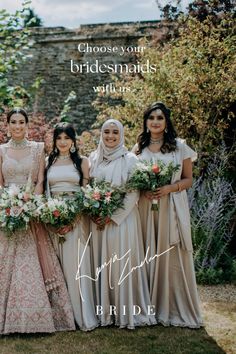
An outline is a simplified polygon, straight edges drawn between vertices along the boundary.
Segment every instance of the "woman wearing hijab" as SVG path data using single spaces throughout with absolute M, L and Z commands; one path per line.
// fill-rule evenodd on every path
M 103 230 L 98 230 L 96 223 L 92 221 L 91 224 L 95 282 L 97 311 L 101 325 L 104 326 L 114 324 L 122 328 L 126 328 L 133 329 L 137 326 L 155 324 L 155 317 L 150 305 L 150 301 L 145 264 L 145 260 L 139 215 L 136 204 L 139 196 L 137 192 L 127 193 L 124 202 L 124 208 L 120 208 L 116 210 Z M 114 186 L 123 186 L 127 181 L 131 172 L 137 163 L 137 158 L 133 153 L 129 153 L 124 146 L 124 130 L 122 125 L 118 120 L 110 119 L 103 123 L 100 140 L 97 150 L 90 155 L 90 176 L 98 180 L 104 180 L 110 183 Z M 99 226 L 100 219 L 96 222 Z

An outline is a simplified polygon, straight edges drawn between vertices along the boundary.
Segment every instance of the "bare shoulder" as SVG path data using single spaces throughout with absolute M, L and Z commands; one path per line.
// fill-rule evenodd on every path
M 87 167 L 88 169 L 89 165 L 89 159 L 87 157 L 83 156 L 81 156 L 81 161 L 82 159 L 81 165 L 83 169 L 83 167 L 86 168 Z

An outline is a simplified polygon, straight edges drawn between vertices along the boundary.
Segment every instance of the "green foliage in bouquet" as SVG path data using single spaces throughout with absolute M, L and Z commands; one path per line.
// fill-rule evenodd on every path
M 172 175 L 179 170 L 179 165 L 175 166 L 172 161 L 168 164 L 167 164 L 160 160 L 154 163 L 145 160 L 137 164 L 130 177 L 128 183 L 127 181 L 126 188 L 129 190 L 143 190 L 154 191 L 158 188 L 171 183 Z
M 75 196 L 64 195 L 59 195 L 49 199 L 44 202 L 37 210 L 37 215 L 40 221 L 46 224 L 54 227 L 55 231 L 65 226 L 73 225 L 77 218 L 81 213 L 81 204 L 75 202 Z M 76 198 L 79 198 L 78 194 Z
M 34 219 L 36 210 L 41 204 L 41 197 L 33 195 L 30 191 L 27 186 L 23 187 L 12 185 L 11 187 L 5 188 L 1 191 L 0 198 L 0 228 L 5 232 L 7 236 L 11 236 L 18 231 L 27 229 L 29 225 L 30 220 Z
M 94 179 L 91 184 L 83 188 L 82 189 L 84 193 L 84 198 L 83 203 L 84 205 L 83 212 L 87 214 L 92 217 L 97 217 L 104 219 L 109 218 L 112 216 L 116 209 L 124 207 L 124 199 L 126 192 L 122 187 L 113 186 L 109 183 L 105 181 L 98 181 Z
M 145 160 L 138 163 L 132 173 L 126 185 L 127 190 L 138 190 L 143 191 L 145 190 L 154 192 L 160 187 L 170 184 L 173 174 L 179 170 L 179 165 L 175 166 L 172 161 L 168 164 L 167 164 L 160 160 L 156 161 L 158 162 L 146 161 Z M 158 210 L 158 200 L 154 198 L 152 201 L 152 205 L 151 210 L 156 211 Z

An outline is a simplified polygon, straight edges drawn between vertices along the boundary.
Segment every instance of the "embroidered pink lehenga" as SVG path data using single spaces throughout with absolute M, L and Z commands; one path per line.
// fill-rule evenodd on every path
M 22 333 L 49 332 L 69 330 L 75 329 L 73 314 L 66 287 L 59 263 L 49 238 L 43 226 L 39 224 L 32 223 L 27 231 L 21 231 L 9 238 L 0 230 L 0 280 L 1 284 L 0 297 L 0 334 L 5 334 L 17 332 Z M 22 146 L 16 147 L 10 143 L 0 146 L 0 185 L 4 187 L 12 184 L 21 185 L 25 185 L 30 175 L 35 187 L 35 192 L 39 194 L 42 187 L 44 169 L 43 143 L 28 142 Z

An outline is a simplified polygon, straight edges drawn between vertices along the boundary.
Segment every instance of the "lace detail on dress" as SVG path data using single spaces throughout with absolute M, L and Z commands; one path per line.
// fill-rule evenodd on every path
M 18 160 L 10 156 L 9 157 L 9 153 L 10 145 L 6 144 L 1 146 L 2 152 L 3 152 L 2 157 L 2 172 L 4 180 L 4 185 L 8 186 L 12 184 L 23 185 L 27 183 L 29 176 L 33 177 L 32 178 L 32 182 L 36 183 L 38 174 L 40 161 L 44 147 L 43 143 L 31 142 L 29 143 L 28 154 L 24 156 Z
M 50 332 L 75 329 L 72 309 L 61 269 L 56 255 L 47 233 L 42 234 L 43 230 L 38 228 L 36 224 L 32 222 L 27 230 L 19 231 L 16 237 L 9 239 L 0 230 L 0 277 L 1 281 L 0 302 L 0 334 L 14 333 L 15 332 L 21 333 Z M 12 184 L 25 185 L 32 171 L 32 182 L 37 183 L 40 161 L 43 151 L 43 143 L 29 142 L 29 147 L 22 149 L 14 150 L 7 144 L 1 146 L 2 166 L 2 174 L 5 186 Z M 43 267 L 39 253 L 40 249 L 44 256 L 46 255 L 52 264 L 53 276 L 48 276 L 49 273 L 47 267 Z M 46 290 L 50 290 L 49 294 Z

